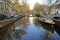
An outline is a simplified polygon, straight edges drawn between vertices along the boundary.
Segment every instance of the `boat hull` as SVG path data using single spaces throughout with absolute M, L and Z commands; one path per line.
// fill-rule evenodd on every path
M 53 25 L 54 25 L 56 24 L 45 22 L 41 20 L 38 21 L 42 24 Z

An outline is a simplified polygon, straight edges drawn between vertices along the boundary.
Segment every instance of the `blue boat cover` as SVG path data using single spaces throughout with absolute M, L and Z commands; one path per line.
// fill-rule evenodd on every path
M 43 18 L 43 20 L 51 20 L 51 18 Z

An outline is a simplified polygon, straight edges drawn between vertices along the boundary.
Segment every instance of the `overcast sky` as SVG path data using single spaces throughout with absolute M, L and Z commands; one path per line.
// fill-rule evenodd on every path
M 45 4 L 47 4 L 47 0 L 27 0 L 27 2 L 30 6 L 31 11 L 34 7 L 35 3 L 37 3 L 37 2 L 42 5 Z M 57 0 L 52 0 L 52 4 L 53 3 Z M 20 1 L 22 0 L 18 0 Z

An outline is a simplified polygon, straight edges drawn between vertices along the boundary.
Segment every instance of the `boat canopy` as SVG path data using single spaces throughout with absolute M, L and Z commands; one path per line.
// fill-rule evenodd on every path
M 43 20 L 51 20 L 51 18 L 43 18 Z

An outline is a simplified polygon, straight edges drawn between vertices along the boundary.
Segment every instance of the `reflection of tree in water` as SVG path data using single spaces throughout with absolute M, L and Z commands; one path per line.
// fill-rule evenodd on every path
M 28 18 L 23 18 L 17 21 L 17 22 L 13 22 L 13 23 L 11 23 L 11 24 L 7 25 L 0 29 L 0 38 L 1 40 L 10 40 L 10 37 L 12 32 L 15 32 L 15 30 L 14 30 L 16 27 L 22 27 L 23 29 L 19 31 L 16 31 L 16 33 L 20 32 L 20 35 L 24 34 L 25 32 L 24 30 L 26 30 L 27 29 L 27 26 L 28 24 L 27 24 L 29 20 Z M 25 21 L 27 21 L 25 22 Z M 23 31 L 21 32 L 21 31 Z M 24 33 L 23 32 L 24 32 Z
M 50 32 L 46 30 L 43 30 L 40 34 L 40 39 L 43 40 L 54 40 L 53 34 Z
M 22 35 L 23 35 L 27 32 L 25 32 L 28 26 L 29 20 L 26 16 L 25 18 L 23 18 L 15 23 L 16 27 L 15 25 L 16 31 L 13 31 L 11 38 L 11 40 L 16 40 L 14 39 L 19 40 L 20 40 Z
M 15 26 L 13 26 L 15 22 L 13 23 L 12 23 L 1 28 L 0 29 L 0 40 L 4 40 L 8 39 L 9 40 L 10 38 L 10 33 L 15 29 L 13 27 Z
M 25 17 L 15 23 L 15 25 L 18 25 L 16 26 L 15 27 L 15 28 L 18 27 L 21 29 L 25 29 L 26 30 L 27 29 L 29 24 L 29 20 L 28 17 Z
M 43 35 L 43 40 L 53 40 L 53 38 L 52 34 L 47 31 L 45 31 Z
M 13 33 L 11 37 L 13 36 L 15 38 L 10 38 L 13 40 L 17 39 L 20 40 L 21 36 L 25 34 L 27 32 L 25 32 L 28 26 L 29 20 L 28 18 L 22 18 L 22 19 L 16 22 L 15 24 L 16 26 L 15 27 L 17 31 L 13 31 L 14 35 Z
M 29 24 L 29 17 L 25 17 L 22 24 L 25 26 L 28 26 Z
M 27 17 L 25 17 L 15 23 L 16 25 L 20 26 L 21 25 L 25 27 L 27 27 L 29 23 L 29 18 Z
M 41 26 L 49 32 L 54 33 L 54 27 L 47 25 L 42 24 L 44 25 Z
M 21 30 L 17 30 L 11 33 L 10 38 L 10 40 L 20 40 L 22 35 L 26 34 L 25 30 L 19 29 Z
M 41 25 L 38 20 L 38 18 L 35 18 L 34 21 L 35 26 L 39 27 L 38 26 L 40 27 Z

